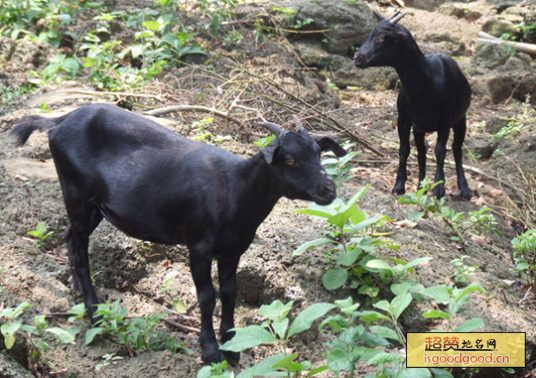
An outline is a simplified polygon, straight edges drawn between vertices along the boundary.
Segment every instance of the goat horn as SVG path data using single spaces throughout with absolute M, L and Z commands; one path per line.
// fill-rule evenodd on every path
M 293 114 L 292 117 L 294 122 L 296 126 L 296 131 L 298 131 L 305 130 L 305 128 L 303 122 L 297 115 Z
M 277 137 L 281 137 L 282 136 L 288 131 L 284 129 L 284 128 L 277 124 L 270 122 L 258 122 L 259 125 L 264 127 L 265 128 Z
M 397 13 L 400 13 L 400 9 L 399 11 L 395 12 L 395 14 L 389 18 L 389 21 L 393 26 L 397 24 L 399 20 L 403 18 L 407 13 L 408 12 L 406 12 L 399 14 Z

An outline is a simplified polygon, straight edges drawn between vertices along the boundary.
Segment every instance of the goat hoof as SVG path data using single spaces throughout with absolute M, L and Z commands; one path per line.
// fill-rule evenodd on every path
M 441 198 L 445 196 L 445 189 L 443 184 L 439 184 L 441 185 L 437 185 L 433 190 L 433 192 L 436 197 L 437 198 Z
M 463 199 L 470 200 L 472 196 L 472 193 L 470 189 L 466 188 L 462 189 L 461 190 L 461 196 Z
M 208 363 L 219 363 L 225 360 L 226 360 L 225 356 L 219 349 L 219 348 L 214 349 L 214 348 L 209 349 L 211 350 L 203 350 L 201 358 L 202 358 L 203 362 Z
M 233 366 L 237 366 L 239 362 L 240 358 L 240 352 L 224 351 L 223 352 L 225 358 L 228 362 L 230 364 Z
M 392 190 L 392 194 L 397 195 L 402 195 L 406 193 L 404 185 L 397 185 L 399 184 L 395 185 L 393 189 Z

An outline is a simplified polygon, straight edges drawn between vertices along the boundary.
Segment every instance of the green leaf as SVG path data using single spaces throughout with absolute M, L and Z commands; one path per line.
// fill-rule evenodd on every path
M 351 206 L 343 211 L 338 213 L 327 219 L 327 222 L 340 228 L 343 228 L 346 224 L 355 211 L 359 211 L 357 206 Z
M 348 276 L 347 270 L 343 268 L 332 268 L 327 271 L 322 278 L 324 287 L 328 290 L 334 290 L 339 288 L 343 286 L 347 280 Z
M 322 372 L 328 369 L 328 367 L 327 365 L 323 365 L 321 366 L 316 368 L 309 371 L 306 375 L 306 377 L 310 377 Z
M 342 349 L 338 348 L 334 348 L 327 352 L 327 365 L 330 370 L 334 372 L 338 372 L 343 370 L 352 371 L 354 370 L 355 361 L 351 361 L 346 351 Z
M 423 294 L 424 294 L 431 297 L 435 301 L 441 303 L 448 303 L 450 300 L 451 296 L 448 289 L 449 288 L 444 285 L 436 285 L 438 286 L 429 287 L 424 289 Z
M 361 253 L 359 249 L 355 249 L 347 253 L 340 253 L 337 258 L 337 262 L 341 265 L 347 267 L 351 266 L 357 259 Z
M 447 313 L 446 312 L 434 309 L 431 310 L 426 312 L 422 314 L 422 317 L 425 318 L 442 318 L 449 319 L 450 317 L 451 316 Z
M 320 238 L 305 243 L 301 245 L 298 249 L 296 249 L 293 253 L 294 256 L 298 256 L 302 254 L 312 248 L 322 245 L 335 242 L 331 239 L 327 238 Z
M 391 265 L 384 261 L 379 259 L 372 259 L 374 260 L 370 260 L 365 264 L 366 268 L 375 269 L 385 270 L 392 271 L 392 269 Z
M 239 352 L 251 347 L 257 346 L 264 343 L 272 343 L 276 341 L 275 336 L 267 330 L 260 326 L 255 325 L 240 329 L 236 329 L 237 332 L 233 338 L 225 343 L 220 349 L 230 351 Z
M 23 324 L 19 321 L 14 321 L 10 323 L 5 323 L 0 326 L 0 331 L 4 337 L 4 343 L 7 349 L 11 349 L 11 348 L 14 344 L 15 340 L 15 336 L 14 335 L 19 329 L 22 325 Z
M 461 291 L 456 297 L 456 302 L 460 301 L 461 299 L 472 292 L 476 291 L 487 292 L 479 284 L 472 282 L 474 283 L 472 283 Z
M 395 319 L 398 319 L 402 312 L 408 307 L 411 302 L 413 298 L 411 294 L 410 293 L 407 293 L 397 296 L 391 301 L 391 305 L 393 308 L 392 312 Z
M 376 215 L 376 216 L 368 218 L 354 226 L 350 232 L 350 235 L 352 235 L 359 231 L 368 227 L 375 224 L 384 219 L 387 219 L 387 217 L 383 215 Z
M 376 334 L 382 337 L 387 338 L 401 342 L 401 341 L 397 333 L 392 329 L 387 327 L 381 326 L 371 326 L 369 329 Z
M 75 344 L 75 337 L 68 331 L 59 327 L 51 327 L 53 328 L 48 328 L 44 331 L 51 333 L 55 336 L 56 341 L 62 344 Z
M 290 372 L 300 371 L 304 369 L 305 365 L 295 362 L 295 360 L 298 356 L 298 353 L 296 352 L 282 359 L 271 366 L 272 369 L 277 369 L 281 368 L 286 369 Z
M 400 360 L 401 358 L 398 354 L 392 353 L 380 352 L 371 357 L 367 362 L 374 365 L 389 363 L 395 362 Z
M 403 282 L 401 283 L 396 283 L 392 284 L 390 288 L 392 292 L 396 295 L 400 295 L 411 291 L 412 285 L 408 282 Z
M 287 356 L 283 352 L 275 355 L 271 356 L 260 362 L 241 372 L 236 378 L 242 378 L 265 377 L 287 377 L 287 372 L 283 371 L 278 371 L 272 368 L 273 365 Z
M 95 327 L 97 328 L 92 328 L 87 331 L 86 334 L 85 340 L 85 344 L 88 345 L 92 342 L 95 337 L 96 336 L 103 333 L 104 332 L 104 328 L 100 327 Z
M 434 378 L 454 378 L 454 376 L 445 368 L 432 368 L 430 369 L 433 374 Z
M 274 300 L 271 304 L 267 305 L 262 305 L 259 309 L 259 313 L 266 318 L 272 320 L 276 319 L 281 320 L 285 318 L 288 314 L 292 307 L 294 301 L 290 301 L 286 304 L 284 304 L 279 300 Z
M 430 371 L 426 368 L 403 368 L 396 374 L 395 378 L 429 378 L 432 376 L 431 375 Z
M 310 328 L 315 320 L 325 315 L 329 311 L 336 307 L 334 304 L 326 303 L 315 303 L 298 314 L 290 326 L 288 333 L 288 338 L 295 334 L 302 332 Z
M 289 322 L 289 318 L 285 318 L 281 320 L 275 318 L 271 324 L 271 325 L 273 329 L 276 333 L 281 339 L 285 339 L 285 335 L 287 331 Z
M 146 28 L 155 32 L 159 30 L 161 24 L 156 21 L 144 21 L 142 25 Z
M 455 328 L 454 332 L 471 332 L 475 330 L 476 329 L 485 327 L 484 321 L 480 318 L 473 318 L 466 321 L 457 327 Z

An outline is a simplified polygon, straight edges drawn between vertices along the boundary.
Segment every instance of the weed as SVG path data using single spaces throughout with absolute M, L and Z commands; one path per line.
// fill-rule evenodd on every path
M 40 222 L 36 227 L 36 228 L 37 229 L 28 231 L 27 234 L 28 234 L 36 238 L 36 245 L 38 248 L 42 248 L 46 239 L 54 233 L 53 231 L 48 231 L 47 233 L 47 227 L 45 222 Z
M 237 378 L 252 376 L 271 376 L 279 371 L 284 371 L 287 377 L 302 377 L 304 370 L 308 370 L 311 364 L 307 361 L 297 362 L 298 352 L 288 354 L 288 344 L 291 337 L 306 330 L 310 329 L 315 320 L 322 317 L 336 305 L 328 303 L 315 303 L 301 312 L 290 322 L 288 315 L 293 306 L 294 300 L 284 304 L 277 300 L 268 305 L 260 306 L 259 313 L 265 320 L 262 325 L 253 325 L 240 329 L 235 329 L 236 335 L 224 344 L 220 349 L 237 352 L 266 343 L 273 345 L 278 353 L 258 363 L 239 374 Z M 309 377 L 315 375 L 326 369 L 326 367 L 321 367 L 309 371 L 305 376 Z
M 164 296 L 178 291 L 179 289 L 170 287 L 171 283 L 176 276 L 179 275 L 179 271 L 173 271 L 168 273 L 165 278 L 163 283 L 161 286 L 161 291 Z M 172 295 L 172 309 L 176 312 L 181 314 L 186 313 L 187 309 L 185 303 L 176 297 L 177 296 Z
M 1 85 L 0 88 L 0 106 L 4 106 L 9 104 L 17 100 L 25 94 L 30 93 L 34 90 L 34 86 L 27 85 L 18 87 L 14 87 Z
M 356 176 L 351 172 L 355 166 L 351 164 L 351 160 L 357 155 L 357 151 L 349 152 L 348 151 L 355 147 L 355 143 L 346 143 L 341 146 L 348 152 L 345 156 L 341 158 L 336 158 L 333 153 L 329 152 L 325 154 L 326 158 L 322 160 L 322 164 L 327 172 L 333 179 L 336 183 L 337 187 L 337 192 L 341 192 L 343 184 L 350 179 Z
M 230 135 L 222 136 L 216 136 L 211 132 L 206 130 L 207 126 L 211 125 L 213 122 L 213 117 L 207 117 L 200 121 L 194 122 L 192 126 L 195 130 L 195 135 L 190 139 L 201 141 L 208 144 L 216 145 L 220 145 L 226 141 L 232 140 L 232 137 Z
M 331 245 L 325 253 L 329 260 L 338 266 L 328 269 L 323 277 L 324 287 L 329 290 L 334 290 L 340 288 L 350 279 L 350 287 L 357 289 L 360 294 L 364 294 L 374 299 L 380 289 L 373 286 L 373 281 L 368 273 L 374 272 L 367 268 L 367 262 L 373 259 L 379 247 L 385 245 L 395 250 L 400 246 L 390 245 L 377 237 L 372 237 L 367 234 L 367 230 L 384 222 L 386 217 L 381 215 L 369 217 L 357 207 L 356 201 L 370 188 L 370 184 L 358 192 L 347 202 L 337 199 L 327 206 L 320 206 L 313 203 L 307 210 L 297 210 L 298 213 L 312 215 L 325 221 L 329 229 L 324 232 L 325 236 L 305 243 L 293 252 L 295 256 L 301 255 L 308 250 L 320 246 Z
M 536 111 L 533 107 L 530 102 L 532 97 L 528 93 L 525 98 L 525 102 L 521 103 L 518 107 L 519 110 L 518 113 L 511 117 L 503 118 L 504 120 L 508 121 L 507 125 L 502 128 L 497 133 L 492 135 L 492 138 L 499 140 L 502 140 L 510 136 L 516 136 L 520 135 L 521 131 L 528 128 L 533 128 L 534 120 L 536 116 Z
M 126 319 L 127 309 L 119 306 L 120 300 L 118 299 L 112 307 L 109 303 L 102 304 L 98 304 L 95 316 L 102 317 L 95 326 L 87 331 L 86 336 L 85 343 L 90 344 L 97 335 L 106 334 L 114 341 L 125 346 L 132 353 L 138 353 L 142 350 L 158 350 L 166 348 L 174 352 L 178 350 L 183 349 L 184 345 L 177 342 L 172 335 L 168 336 L 163 332 L 154 330 L 157 325 L 166 314 L 160 313 L 150 314 L 143 318 Z
M 511 240 L 511 243 L 515 250 L 513 254 L 514 262 L 516 263 L 515 268 L 522 278 L 528 279 L 533 288 L 533 292 L 536 292 L 536 229 L 531 229 Z
M 398 203 L 417 205 L 419 210 L 410 214 L 408 218 L 412 221 L 417 222 L 422 218 L 426 219 L 434 217 L 439 219 L 448 226 L 448 228 L 456 234 L 450 238 L 459 241 L 463 241 L 463 233 L 469 231 L 476 234 L 480 234 L 484 232 L 494 232 L 501 236 L 500 232 L 496 227 L 497 222 L 495 216 L 491 213 L 491 209 L 485 206 L 477 210 L 467 214 L 463 212 L 457 212 L 449 207 L 446 203 L 446 198 L 437 199 L 434 195 L 428 197 L 427 192 L 433 190 L 435 186 L 442 182 L 431 184 L 429 179 L 426 176 L 420 185 L 420 189 L 415 193 L 409 193 L 399 198 Z
M 118 356 L 114 353 L 110 354 L 106 354 L 102 356 L 103 361 L 95 366 L 95 371 L 99 371 L 108 378 L 110 376 L 106 373 L 106 369 L 115 361 L 123 359 L 123 357 Z
M 450 263 L 455 269 L 455 271 L 451 276 L 452 281 L 456 284 L 465 284 L 469 278 L 479 267 L 475 265 L 473 266 L 469 266 L 465 265 L 464 260 L 470 256 L 464 255 L 459 258 L 451 260 Z

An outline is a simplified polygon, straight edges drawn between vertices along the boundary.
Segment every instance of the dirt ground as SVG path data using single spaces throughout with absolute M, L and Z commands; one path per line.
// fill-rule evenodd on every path
M 468 134 L 464 151 L 467 164 L 474 168 L 466 173 L 474 195 L 470 202 L 461 200 L 457 188 L 454 168 L 448 168 L 446 182 L 449 205 L 458 211 L 471 211 L 486 205 L 495 209 L 502 237 L 487 234 L 485 240 L 467 239 L 465 248 L 450 240 L 451 235 L 439 221 L 421 220 L 415 228 L 395 227 L 395 222 L 404 220 L 416 209 L 411 206 L 399 204 L 391 192 L 397 167 L 396 101 L 397 91 L 379 91 L 340 89 L 335 94 L 339 106 L 337 114 L 351 132 L 368 141 L 385 155 L 381 158 L 359 146 L 353 177 L 339 195 L 348 197 L 367 184 L 373 186 L 358 203 L 369 215 L 384 214 L 394 221 L 386 229 L 394 243 L 401 246 L 399 251 L 381 250 L 381 255 L 394 257 L 407 261 L 427 255 L 434 259 L 417 270 L 417 276 L 425 286 L 447 283 L 454 270 L 448 262 L 463 255 L 470 255 L 467 264 L 480 267 L 471 278 L 486 288 L 486 293 L 474 294 L 455 320 L 457 324 L 474 317 L 481 317 L 485 324 L 484 332 L 526 332 L 528 364 L 536 359 L 535 300 L 526 283 L 518 278 L 513 270 L 511 239 L 521 231 L 521 226 L 505 206 L 509 198 L 519 200 L 503 183 L 521 184 L 516 163 L 529 170 L 533 169 L 536 132 L 534 119 L 526 125 L 520 138 L 506 138 L 497 147 L 505 156 L 481 160 L 482 144 L 490 142 L 490 131 L 481 125 L 518 115 L 522 106 L 515 101 L 497 104 L 482 96 L 474 96 L 468 116 Z M 66 247 L 61 236 L 68 222 L 46 135 L 35 133 L 24 147 L 15 148 L 8 132 L 23 115 L 39 113 L 40 105 L 45 101 L 54 117 L 89 103 L 109 101 L 98 96 L 76 92 L 93 89 L 78 83 L 65 83 L 60 86 L 49 86 L 4 107 L 0 122 L 0 266 L 4 268 L 0 278 L 9 287 L 0 294 L 0 306 L 12 307 L 26 300 L 33 305 L 21 318 L 30 323 L 35 315 L 45 313 L 63 313 L 83 300 L 70 289 Z M 352 292 L 346 289 L 329 292 L 322 287 L 321 277 L 329 264 L 321 251 L 311 251 L 299 257 L 293 257 L 292 252 L 303 243 L 321 236 L 322 222 L 294 211 L 307 208 L 309 203 L 282 198 L 260 228 L 254 241 L 240 263 L 238 276 L 239 290 L 235 319 L 238 327 L 259 323 L 258 307 L 278 299 L 284 302 L 296 299 L 295 312 L 316 302 L 346 298 Z M 188 264 L 188 250 L 184 247 L 150 245 L 124 235 L 104 220 L 91 237 L 90 261 L 98 294 L 104 299 L 114 301 L 119 297 L 131 316 L 140 316 L 171 307 L 170 296 L 162 294 L 161 285 L 172 270 L 178 272 L 170 286 L 177 289 L 176 294 L 186 305 L 188 316 L 176 318 L 176 322 L 199 329 L 199 309 Z M 125 357 L 106 368 L 109 377 L 195 377 L 201 366 L 197 334 L 163 325 L 192 352 L 151 351 L 132 356 L 123 348 L 102 338 L 87 347 L 80 335 L 74 345 L 59 345 L 49 335 L 50 349 L 43 353 L 43 361 L 56 377 L 103 377 L 95 368 L 107 352 Z M 319 365 L 325 360 L 323 344 L 331 339 L 329 335 L 313 330 L 300 335 L 292 345 L 302 357 Z M 219 122 L 207 128 L 215 134 L 232 135 L 234 140 L 224 142 L 221 147 L 247 158 L 259 151 L 231 123 Z M 432 326 L 419 315 L 430 308 L 429 301 L 405 313 L 402 320 L 405 331 L 422 331 Z M 40 222 L 45 222 L 49 230 L 54 231 L 41 250 L 27 234 Z M 179 133 L 188 134 L 191 125 L 178 115 L 159 118 L 159 122 Z M 244 352 L 237 372 L 270 353 L 265 347 Z M 416 189 L 416 158 L 412 153 L 407 191 Z M 27 369 L 27 350 L 22 347 L 10 353 Z M 49 325 L 68 325 L 64 316 L 50 316 Z M 476 30 L 472 23 L 458 20 L 461 29 L 466 24 L 473 34 Z M 431 159 L 435 135 L 427 137 Z M 82 327 L 82 334 L 90 327 L 86 320 L 74 324 Z M 355 375 L 359 376 L 369 368 L 361 365 Z M 492 378 L 496 372 L 480 374 Z M 330 133 L 329 128 L 317 132 Z

